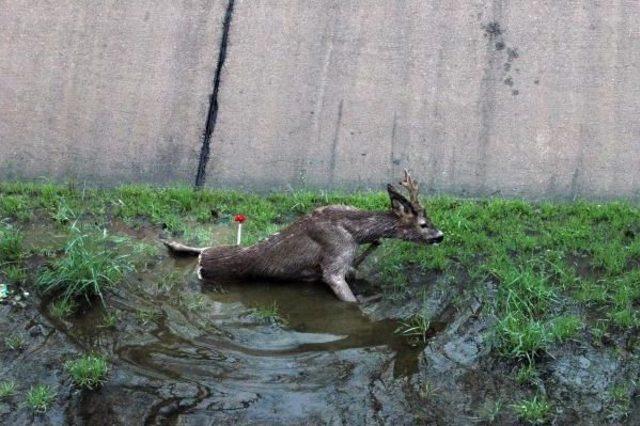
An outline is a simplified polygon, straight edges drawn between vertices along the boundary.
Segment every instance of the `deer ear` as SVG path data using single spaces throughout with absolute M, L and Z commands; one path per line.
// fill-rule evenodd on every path
M 417 215 L 410 201 L 406 199 L 403 195 L 399 193 L 393 185 L 388 184 L 387 189 L 390 197 L 391 203 L 391 210 L 402 216 L 406 216 Z

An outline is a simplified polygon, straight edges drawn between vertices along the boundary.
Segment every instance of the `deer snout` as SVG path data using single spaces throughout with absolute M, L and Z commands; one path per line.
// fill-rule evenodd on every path
M 430 242 L 436 244 L 442 242 L 444 238 L 444 235 L 442 231 L 438 231 L 430 240 Z

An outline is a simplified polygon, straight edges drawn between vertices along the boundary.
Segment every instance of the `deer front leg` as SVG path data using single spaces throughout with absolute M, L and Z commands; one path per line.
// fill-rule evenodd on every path
M 324 281 L 328 284 L 337 297 L 341 300 L 347 302 L 357 302 L 357 300 L 346 281 L 344 276 L 340 276 L 339 274 L 330 274 L 323 277 Z
M 357 302 L 357 300 L 346 282 L 345 277 L 355 257 L 358 245 L 351 234 L 347 230 L 340 226 L 336 226 L 331 223 L 319 223 L 308 231 L 310 237 L 314 239 L 320 247 L 321 256 L 320 265 L 323 281 L 328 284 L 338 298 L 343 301 L 352 302 Z
M 327 283 L 338 298 L 343 301 L 350 302 L 357 302 L 357 300 L 346 281 L 345 277 L 348 272 L 355 253 L 356 246 L 346 248 L 343 252 L 333 256 L 328 256 L 321 266 L 323 277 L 323 281 Z
M 352 265 L 348 269 L 346 275 L 346 279 L 349 280 L 355 279 L 357 272 L 356 268 L 376 249 L 380 246 L 380 241 L 375 241 L 370 244 L 354 261 Z

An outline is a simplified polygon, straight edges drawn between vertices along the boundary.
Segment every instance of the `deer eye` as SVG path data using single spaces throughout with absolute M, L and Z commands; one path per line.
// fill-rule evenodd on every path
M 423 229 L 428 227 L 428 224 L 427 223 L 424 223 L 420 224 L 420 227 L 423 228 Z

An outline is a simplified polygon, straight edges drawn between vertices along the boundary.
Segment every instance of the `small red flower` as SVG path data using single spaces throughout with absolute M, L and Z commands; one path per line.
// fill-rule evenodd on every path
M 240 223 L 240 224 L 246 221 L 246 216 L 242 214 L 238 214 L 234 216 L 234 221 Z

